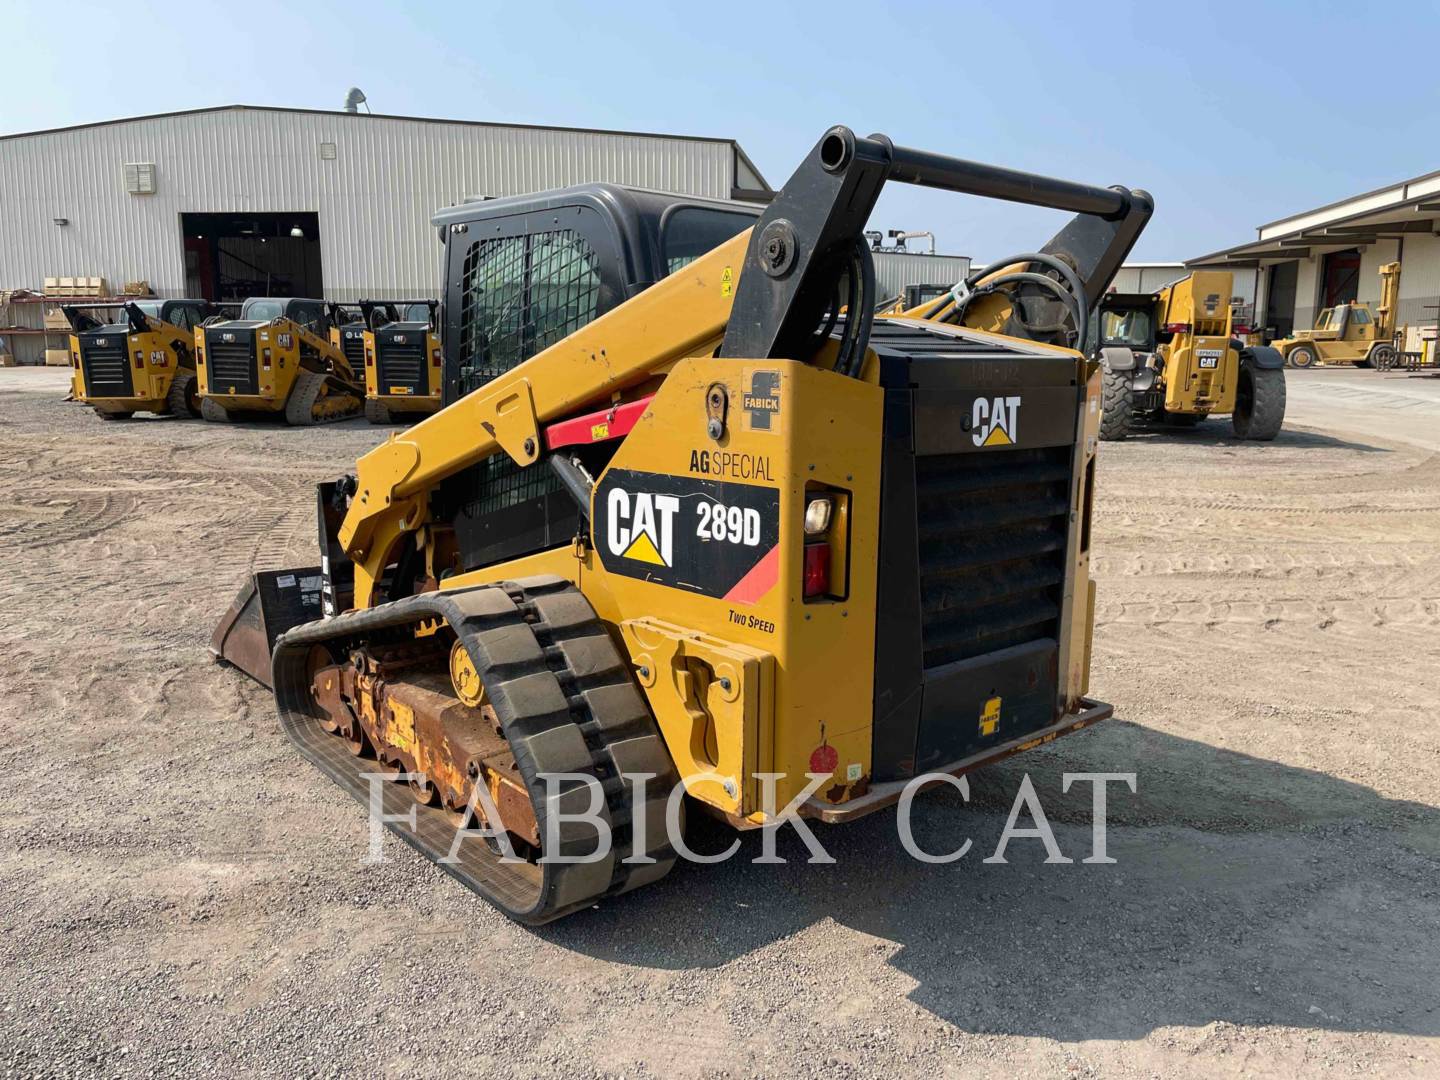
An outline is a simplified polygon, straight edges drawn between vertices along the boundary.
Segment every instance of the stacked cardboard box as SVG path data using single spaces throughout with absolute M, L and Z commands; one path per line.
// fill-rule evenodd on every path
M 47 297 L 101 297 L 107 295 L 105 278 L 96 276 L 82 276 L 74 277 L 67 276 L 63 277 L 49 277 L 45 279 L 44 292 Z

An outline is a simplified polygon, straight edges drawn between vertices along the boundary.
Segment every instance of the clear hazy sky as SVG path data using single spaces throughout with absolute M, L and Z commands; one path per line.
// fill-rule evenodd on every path
M 1432 54 L 1440 33 L 1440 7 L 1433 3 L 1061 3 L 737 2 L 572 4 L 548 0 L 390 5 L 361 0 L 344 3 L 38 3 L 9 0 L 0 19 L 0 132 L 7 133 L 141 114 L 234 103 L 337 109 L 348 86 L 361 86 L 375 112 L 493 121 L 674 132 L 735 138 L 777 188 L 828 125 L 844 122 L 862 134 L 884 131 L 898 143 L 1084 181 L 1147 188 L 1158 210 L 1134 257 L 1150 261 L 1190 257 L 1249 239 L 1263 222 L 1440 167 L 1440 89 Z M 985 260 L 1041 242 L 1056 214 L 891 185 L 871 225 L 935 230 L 941 249 Z

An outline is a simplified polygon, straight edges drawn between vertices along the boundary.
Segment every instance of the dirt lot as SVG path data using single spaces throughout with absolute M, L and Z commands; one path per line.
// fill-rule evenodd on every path
M 209 661 L 207 634 L 247 569 L 312 557 L 312 483 L 336 475 L 377 438 L 363 423 L 305 431 L 160 420 L 110 424 L 58 399 L 53 372 L 4 372 L 0 387 L 0 768 L 0 1065 L 13 1073 L 349 1073 L 610 1076 L 890 1075 L 1183 1076 L 1440 1073 L 1440 459 L 1440 397 L 1418 386 L 1366 373 L 1297 373 L 1295 412 L 1313 426 L 1266 445 L 1234 443 L 1225 424 L 1104 447 L 1095 549 L 1100 598 L 1092 691 L 1115 704 L 1117 719 L 974 777 L 972 804 L 941 794 L 916 803 L 916 837 L 934 851 L 973 836 L 976 850 L 952 866 L 923 866 L 903 854 L 890 814 L 819 833 L 838 863 L 806 867 L 798 842 L 781 844 L 787 866 L 682 867 L 658 885 L 536 932 L 518 928 L 393 840 L 385 865 L 365 867 L 365 816 L 289 750 L 265 691 Z M 1044 866 L 1040 843 L 1014 841 L 1008 865 L 985 865 L 1024 770 L 1031 771 L 1070 866 Z M 1064 771 L 1136 771 L 1139 793 L 1111 792 L 1110 866 L 1089 865 L 1089 789 L 1059 791 Z

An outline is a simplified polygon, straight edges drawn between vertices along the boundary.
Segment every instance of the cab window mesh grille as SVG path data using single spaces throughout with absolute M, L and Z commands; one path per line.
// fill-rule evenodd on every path
M 459 372 L 461 393 L 468 393 L 564 338 L 597 317 L 600 295 L 600 276 L 594 253 L 585 239 L 573 230 L 559 230 L 527 236 L 495 238 L 472 243 L 463 263 L 460 304 Z

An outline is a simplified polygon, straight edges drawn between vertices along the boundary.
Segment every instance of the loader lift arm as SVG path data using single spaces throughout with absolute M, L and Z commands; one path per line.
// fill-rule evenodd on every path
M 360 458 L 347 511 L 335 539 L 355 564 L 355 608 L 366 608 L 384 596 L 378 585 L 406 535 L 428 521 L 428 495 L 438 482 L 502 449 L 522 468 L 538 463 L 542 449 L 541 424 L 607 401 L 685 357 L 711 352 L 730 357 L 812 359 L 839 318 L 841 282 L 850 280 L 849 310 L 862 314 L 845 327 L 836 369 L 860 375 L 868 337 L 870 304 L 862 304 L 865 281 L 874 282 L 862 230 L 888 180 L 1070 211 L 1078 215 L 1045 246 L 1041 270 L 1061 261 L 1081 283 L 1086 306 L 1100 296 L 1129 252 L 1154 207 L 1146 192 L 1079 184 L 896 146 L 885 136 L 858 137 L 846 127 L 827 130 L 756 224 L 618 308 Z M 733 292 L 720 284 L 734 276 Z

